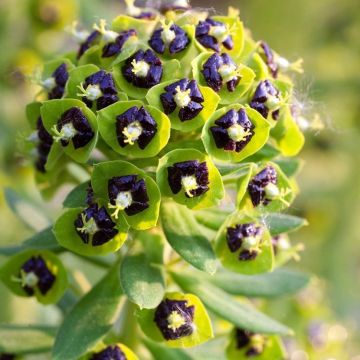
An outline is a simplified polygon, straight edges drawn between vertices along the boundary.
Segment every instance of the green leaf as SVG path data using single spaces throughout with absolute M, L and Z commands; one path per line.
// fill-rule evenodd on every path
M 86 207 L 87 189 L 88 189 L 90 185 L 89 181 L 87 181 L 74 187 L 66 197 L 63 203 L 63 207 L 69 208 Z
M 231 295 L 242 295 L 250 297 L 258 297 L 271 298 L 295 293 L 306 286 L 310 280 L 310 275 L 300 272 L 291 270 L 279 269 L 272 273 L 250 276 L 236 274 L 226 271 L 219 272 L 212 277 L 207 277 L 211 282 Z
M 197 295 L 204 303 L 206 307 L 221 318 L 226 320 L 238 327 L 249 330 L 253 332 L 267 334 L 275 334 L 288 335 L 292 332 L 289 328 L 265 315 L 250 305 L 234 300 L 231 296 L 206 280 L 196 278 L 192 275 L 179 274 L 172 272 L 171 274 L 174 279 L 183 290 Z
M 150 237 L 153 249 L 159 254 L 149 253 L 147 251 L 136 254 L 126 256 L 121 266 L 120 272 L 121 284 L 123 289 L 129 300 L 136 304 L 141 308 L 151 309 L 158 306 L 162 300 L 165 292 L 165 281 L 163 271 L 161 267 L 162 263 L 157 262 L 156 258 L 162 257 L 163 247 L 161 235 L 148 234 L 145 236 Z
M 284 214 L 280 213 L 270 213 L 266 215 L 264 220 L 272 236 L 275 236 L 280 234 L 294 231 L 304 226 L 309 225 L 306 219 L 291 215 Z
M 194 212 L 195 219 L 196 219 L 198 223 L 207 227 L 213 230 L 218 231 L 226 219 L 229 214 L 227 211 L 223 211 L 210 210 L 204 209 L 206 210 L 202 210 Z
M 92 349 L 103 337 L 111 328 L 118 314 L 120 306 L 120 300 L 122 293 L 120 285 L 118 266 L 114 267 L 105 277 L 99 281 L 97 285 L 78 302 L 64 320 L 57 334 L 53 351 L 53 360 L 74 360 Z
M 174 349 L 168 348 L 157 343 L 147 339 L 143 339 L 143 341 L 146 346 L 156 360 L 193 360 L 193 358 L 181 349 Z
M 183 257 L 183 259 L 195 267 L 211 274 L 215 273 L 216 269 L 216 258 L 211 245 L 201 231 L 198 224 L 190 211 L 185 206 L 181 206 L 171 202 L 162 204 L 161 219 L 164 232 L 169 243 L 176 252 Z
M 27 249 L 37 249 L 52 250 L 52 251 L 61 249 L 59 246 L 57 241 L 52 231 L 52 226 L 45 229 L 32 236 L 19 245 L 17 246 L 0 247 L 0 254 L 5 255 L 12 255 Z
M 17 217 L 20 220 L 28 227 L 37 231 L 45 228 L 50 224 L 50 220 L 43 212 L 39 211 L 39 206 L 29 199 L 19 195 L 19 194 L 10 188 L 5 188 L 4 193 L 7 204 L 12 211 Z
M 53 344 L 56 328 L 52 327 L 32 325 L 10 325 L 0 324 L 0 353 L 23 354 L 35 354 L 50 351 Z
M 294 158 L 286 158 L 282 159 L 279 159 L 275 160 L 275 164 L 276 162 L 280 167 L 286 176 L 290 177 L 294 176 L 301 170 L 303 163 L 304 162 L 300 159 Z

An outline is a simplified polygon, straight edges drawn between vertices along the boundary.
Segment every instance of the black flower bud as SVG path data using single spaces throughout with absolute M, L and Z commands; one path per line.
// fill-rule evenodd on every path
M 50 78 L 53 83 L 51 88 L 48 93 L 48 98 L 51 99 L 60 99 L 64 95 L 64 91 L 66 83 L 69 77 L 66 64 L 62 62 L 62 64 L 58 66 L 52 74 Z
M 127 360 L 126 356 L 120 348 L 120 347 L 116 345 L 114 346 L 109 346 L 107 347 L 103 350 L 97 353 L 93 354 L 90 360 Z
M 77 59 L 80 59 L 83 54 L 91 47 L 99 42 L 101 37 L 101 33 L 99 31 L 95 30 L 94 31 L 90 33 L 90 34 L 86 39 L 85 41 L 81 43 L 77 54 Z
M 277 76 L 279 68 L 276 62 L 275 61 L 274 55 L 272 50 L 266 42 L 262 41 L 260 43 L 261 52 L 260 54 L 266 63 L 271 73 L 274 78 L 277 78 Z

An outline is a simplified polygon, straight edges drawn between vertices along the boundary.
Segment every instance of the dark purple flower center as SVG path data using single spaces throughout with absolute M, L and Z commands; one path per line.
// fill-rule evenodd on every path
M 54 87 L 49 91 L 48 96 L 49 99 L 61 99 L 64 93 L 65 86 L 69 76 L 67 69 L 66 63 L 62 63 L 62 64 L 58 66 L 52 74 L 51 76 L 54 80 Z
M 56 139 L 60 140 L 62 146 L 67 147 L 72 140 L 74 148 L 77 149 L 85 146 L 92 140 L 95 135 L 86 117 L 83 113 L 80 108 L 76 107 L 72 107 L 63 113 L 60 119 L 57 123 L 56 127 L 57 133 Z
M 237 328 L 235 333 L 236 345 L 237 349 L 242 349 L 247 348 L 245 353 L 246 357 L 252 357 L 260 355 L 264 350 L 265 342 L 265 338 L 260 335 L 247 330 Z
M 116 37 L 115 41 L 107 43 L 103 48 L 102 51 L 102 57 L 105 58 L 114 56 L 120 54 L 124 45 L 129 38 L 133 36 L 136 36 L 136 30 L 132 29 L 128 30 L 126 30 L 119 33 L 120 34 Z
M 110 203 L 109 207 L 115 209 L 114 216 L 116 217 L 118 212 L 122 210 L 129 216 L 135 215 L 141 212 L 149 207 L 149 198 L 147 193 L 146 184 L 143 179 L 137 180 L 137 175 L 126 175 L 128 176 L 112 177 L 108 182 L 108 191 Z
M 265 118 L 267 118 L 270 112 L 274 120 L 278 120 L 279 114 L 280 92 L 275 88 L 269 80 L 265 80 L 260 82 L 256 89 L 255 93 L 250 103 L 251 107 L 256 110 Z
M 202 111 L 204 99 L 202 94 L 195 80 L 183 79 L 176 82 L 165 87 L 164 89 L 166 92 L 160 95 L 160 100 L 161 100 L 164 111 L 167 115 L 173 113 L 178 107 L 179 109 L 178 116 L 181 121 L 185 121 L 193 119 L 195 117 Z
M 231 252 L 235 252 L 241 250 L 239 254 L 239 260 L 251 260 L 255 259 L 258 254 L 258 250 L 260 239 L 262 232 L 262 228 L 259 226 L 257 226 L 253 223 L 247 223 L 245 224 L 238 224 L 233 227 L 228 227 L 226 235 L 227 244 Z
M 77 59 L 81 59 L 80 58 L 89 48 L 98 43 L 99 43 L 101 37 L 101 33 L 99 31 L 95 30 L 94 31 L 90 33 L 90 34 L 84 42 L 80 44 L 79 51 L 78 49 Z
M 102 245 L 106 243 L 112 239 L 118 234 L 118 230 L 115 228 L 116 224 L 112 221 L 110 216 L 104 207 L 99 208 L 97 204 L 92 204 L 82 212 L 78 216 L 74 222 L 74 226 L 77 233 L 85 244 L 89 244 L 89 243 L 93 246 L 98 246 Z
M 101 70 L 87 77 L 82 85 L 84 92 L 82 95 L 83 96 L 83 100 L 88 107 L 91 108 L 95 100 L 96 104 L 96 109 L 100 110 L 118 101 L 117 90 L 112 75 L 103 70 Z
M 216 126 L 209 127 L 213 137 L 217 148 L 221 148 L 228 151 L 234 151 L 239 152 L 249 143 L 252 138 L 254 134 L 254 127 L 243 108 L 238 111 L 231 109 L 224 115 L 220 118 L 215 121 Z
M 252 203 L 255 207 L 261 204 L 265 206 L 269 204 L 272 200 L 272 196 L 267 191 L 268 188 L 276 187 L 277 183 L 277 174 L 275 169 L 271 166 L 264 167 L 265 168 L 252 178 L 248 185 L 248 192 L 250 196 Z
M 180 27 L 174 24 L 170 26 L 165 26 L 158 29 L 154 31 L 149 41 L 149 44 L 154 51 L 163 55 L 167 49 L 171 55 L 178 53 L 184 50 L 188 45 L 190 41 L 185 31 Z
M 51 149 L 52 143 L 53 145 L 53 140 L 52 136 L 48 133 L 43 124 L 41 117 L 39 117 L 37 121 L 37 135 L 38 139 L 37 148 L 37 154 L 38 156 L 35 165 L 38 171 L 44 173 L 46 172 L 45 167 L 47 161 L 48 155 Z
M 168 182 L 171 189 L 174 194 L 178 193 L 183 189 L 186 197 L 190 198 L 199 196 L 203 194 L 209 190 L 209 175 L 207 165 L 205 161 L 201 163 L 197 160 L 192 161 L 188 161 L 176 163 L 171 166 L 167 168 L 168 172 Z
M 137 143 L 140 149 L 145 149 L 155 135 L 157 131 L 157 124 L 149 112 L 142 106 L 139 108 L 135 106 L 130 108 L 120 115 L 116 116 L 116 127 L 117 139 L 120 146 L 123 147 Z
M 278 66 L 276 62 L 275 61 L 274 55 L 272 50 L 266 42 L 262 41 L 261 40 L 260 47 L 261 49 L 260 54 L 266 63 L 273 77 L 276 78 L 278 73 Z
M 93 354 L 90 360 L 127 360 L 126 356 L 120 348 L 118 345 L 112 346 L 110 345 L 103 350 L 97 353 Z
M 238 70 L 237 66 L 228 54 L 224 53 L 220 54 L 215 53 L 209 57 L 207 61 L 205 62 L 201 71 L 208 86 L 212 88 L 214 91 L 219 92 L 225 83 L 229 92 L 233 92 L 239 83 L 241 78 L 238 74 L 237 70 Z
M 157 308 L 155 312 L 154 320 L 158 327 L 161 332 L 166 340 L 176 340 L 181 338 L 192 334 L 194 330 L 193 323 L 194 313 L 195 309 L 194 306 L 187 306 L 187 300 L 176 300 L 164 299 Z
M 227 28 L 225 24 L 221 22 L 214 20 L 208 17 L 205 21 L 200 21 L 196 27 L 195 35 L 198 42 L 206 48 L 212 49 L 217 52 L 220 52 L 220 45 L 222 44 L 226 49 L 231 50 L 234 46 L 233 42 L 232 37 L 229 33 Z
M 52 287 L 56 279 L 54 275 L 47 266 L 45 260 L 40 256 L 33 256 L 22 265 L 21 269 L 20 276 L 22 280 L 22 286 L 26 293 L 30 296 L 34 295 L 34 290 L 36 286 L 38 288 L 42 295 L 46 295 L 47 293 Z
M 162 63 L 160 59 L 156 56 L 152 50 L 149 49 L 145 51 L 141 50 L 137 51 L 133 56 L 126 60 L 122 68 L 122 73 L 125 79 L 130 83 L 136 87 L 145 88 L 150 88 L 160 83 L 162 76 L 163 72 Z

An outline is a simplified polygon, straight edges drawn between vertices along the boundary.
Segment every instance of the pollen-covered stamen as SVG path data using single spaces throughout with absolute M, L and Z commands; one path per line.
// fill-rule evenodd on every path
M 134 75 L 139 77 L 143 78 L 147 76 L 150 69 L 150 65 L 146 62 L 143 60 L 141 60 L 137 62 L 136 59 L 133 59 L 131 63 L 132 67 L 132 71 Z
M 194 196 L 192 192 L 198 188 L 198 185 L 196 179 L 194 175 L 190 175 L 192 176 L 183 176 L 181 179 L 181 183 L 184 190 L 184 191 L 189 198 L 190 196 L 190 198 Z
M 168 45 L 174 40 L 176 36 L 175 32 L 171 29 L 173 25 L 173 23 L 171 20 L 167 25 L 165 21 L 161 21 L 162 28 L 161 37 L 162 41 L 167 45 Z
M 237 142 L 241 142 L 245 140 L 246 140 L 247 137 L 252 134 L 250 130 L 248 129 L 244 129 L 241 125 L 236 123 L 236 124 L 231 125 L 227 130 L 229 136 L 233 141 Z
M 86 214 L 82 213 L 81 214 L 82 225 L 81 227 L 77 227 L 76 230 L 82 233 L 90 235 L 94 235 L 99 229 L 96 223 L 94 218 L 92 217 L 88 219 L 87 220 Z
M 284 188 L 280 189 L 275 184 L 271 183 L 270 183 L 266 185 L 264 189 L 265 193 L 265 197 L 270 200 L 277 200 L 281 201 L 284 205 L 289 206 L 289 202 L 288 202 L 283 198 L 286 196 L 292 191 L 288 188 Z
M 223 25 L 219 25 L 211 26 L 208 34 L 214 37 L 221 43 L 229 36 L 229 31 L 227 27 L 227 26 Z
M 131 192 L 129 191 L 122 191 L 120 192 L 119 192 L 115 200 L 115 204 L 108 203 L 109 210 L 110 209 L 114 209 L 114 212 L 110 215 L 113 217 L 118 220 L 118 213 L 123 210 L 127 209 L 132 203 L 133 202 Z
M 299 73 L 303 73 L 303 59 L 301 58 L 293 62 L 291 62 L 285 58 L 277 55 L 275 57 L 275 62 L 278 66 L 280 70 L 285 72 L 288 71 L 294 71 Z
M 194 306 L 188 306 L 187 300 L 176 300 L 164 299 L 157 308 L 155 312 L 154 320 L 159 329 L 166 340 L 174 340 L 191 335 L 194 331 L 195 327 L 193 323 L 195 309 Z
M 52 128 L 52 132 L 54 133 L 53 138 L 55 142 L 63 141 L 67 141 L 67 142 L 73 138 L 77 133 L 77 131 L 72 123 L 67 123 L 62 126 L 60 131 L 58 130 L 57 125 L 54 125 Z
M 77 94 L 77 96 L 82 97 L 84 97 L 91 101 L 94 101 L 98 99 L 103 95 L 101 90 L 99 84 L 89 84 L 86 88 L 85 90 L 84 85 L 84 83 L 81 83 L 81 84 L 77 86 L 80 91 L 81 92 Z
M 235 64 L 230 64 L 224 64 L 223 65 L 219 67 L 218 71 L 222 78 L 225 83 L 229 82 L 229 81 L 233 80 L 239 76 L 239 70 Z
M 20 272 L 20 278 L 14 277 L 12 279 L 13 281 L 21 283 L 21 286 L 24 287 L 28 287 L 33 288 L 38 284 L 39 280 L 38 276 L 33 272 L 32 271 L 28 273 L 27 273 L 21 269 Z
M 127 360 L 126 356 L 120 348 L 119 346 L 115 345 L 114 346 L 110 345 L 103 349 L 103 350 L 92 355 L 93 356 L 89 359 L 92 360 Z
M 130 145 L 134 145 L 134 144 L 138 139 L 142 133 L 143 130 L 142 127 L 138 121 L 136 121 L 126 126 L 122 132 L 122 133 L 124 136 L 125 137 L 124 142 Z
M 176 92 L 176 94 L 174 96 L 174 100 L 176 103 L 178 107 L 183 108 L 187 106 L 191 101 L 191 96 L 190 98 L 191 90 L 189 89 L 182 91 L 180 88 L 180 86 L 177 86 L 175 90 Z
M 96 22 L 93 26 L 93 29 L 99 32 L 102 36 L 104 41 L 106 42 L 110 42 L 115 41 L 118 35 L 118 33 L 107 29 L 107 23 L 105 19 L 100 19 L 99 24 L 96 24 Z

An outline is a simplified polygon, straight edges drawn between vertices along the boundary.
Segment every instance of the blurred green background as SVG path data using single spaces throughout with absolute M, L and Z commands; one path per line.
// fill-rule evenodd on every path
M 315 274 L 318 278 L 311 287 L 295 299 L 283 299 L 266 305 L 270 313 L 296 329 L 297 341 L 288 340 L 292 360 L 325 359 L 331 360 L 360 359 L 360 233 L 359 227 L 360 209 L 360 34 L 359 0 L 243 0 L 239 1 L 195 0 L 192 6 L 211 7 L 223 14 L 229 5 L 240 8 L 240 15 L 246 26 L 252 30 L 255 39 L 264 39 L 280 54 L 292 61 L 303 56 L 305 75 L 296 79 L 299 99 L 311 119 L 317 112 L 324 124 L 324 130 L 312 129 L 307 131 L 307 143 L 301 157 L 306 161 L 299 178 L 301 193 L 291 210 L 308 218 L 311 225 L 292 237 L 293 241 L 305 243 L 306 248 L 301 261 L 290 265 Z M 88 26 L 101 17 L 111 19 L 124 9 L 122 1 L 98 0 L 0 0 L 0 77 L 1 81 L 0 90 L 0 182 L 2 186 L 9 186 L 28 197 L 31 204 L 45 208 L 47 217 L 37 216 L 30 206 L 27 210 L 37 228 L 43 227 L 58 212 L 61 193 L 51 204 L 43 205 L 35 188 L 31 166 L 20 153 L 26 127 L 24 108 L 34 95 L 32 86 L 25 81 L 24 74 L 29 75 L 36 64 L 76 45 L 62 29 L 77 18 Z M 31 300 L 20 301 L 12 296 L 0 285 L 0 322 L 26 322 L 32 319 L 40 322 L 55 323 L 60 319 L 54 308 L 41 309 Z M 1 193 L 0 198 L 0 244 L 16 244 L 32 233 L 31 229 L 16 218 L 8 208 Z

